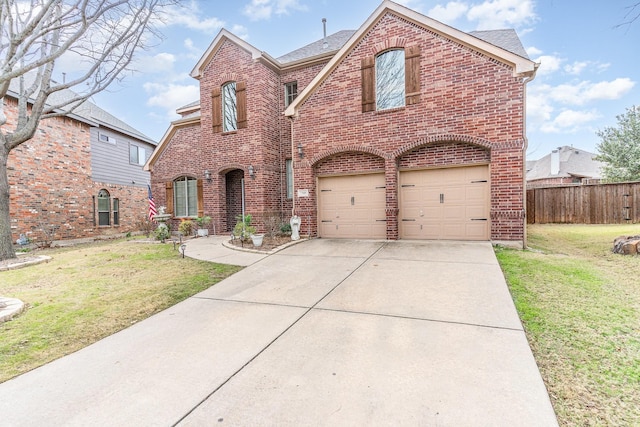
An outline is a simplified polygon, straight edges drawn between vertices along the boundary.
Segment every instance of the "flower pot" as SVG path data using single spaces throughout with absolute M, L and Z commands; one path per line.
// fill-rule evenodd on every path
M 200 237 L 207 237 L 209 234 L 209 230 L 205 228 L 203 230 L 202 228 L 197 230 L 197 235 Z
M 255 247 L 260 247 L 263 243 L 264 234 L 254 234 L 252 235 L 251 236 L 252 242 Z

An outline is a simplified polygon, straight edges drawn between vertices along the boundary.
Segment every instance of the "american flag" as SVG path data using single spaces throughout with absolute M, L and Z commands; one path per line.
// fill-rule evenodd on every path
M 149 220 L 153 221 L 154 217 L 157 213 L 156 206 L 153 198 L 151 188 L 149 184 L 148 186 L 148 193 L 149 209 L 148 214 Z

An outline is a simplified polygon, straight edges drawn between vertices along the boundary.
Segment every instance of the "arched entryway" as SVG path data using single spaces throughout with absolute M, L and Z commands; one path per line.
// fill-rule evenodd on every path
M 227 172 L 225 175 L 226 209 L 226 231 L 231 233 L 237 221 L 236 219 L 242 215 L 242 203 L 243 187 L 244 171 L 241 169 L 235 169 Z

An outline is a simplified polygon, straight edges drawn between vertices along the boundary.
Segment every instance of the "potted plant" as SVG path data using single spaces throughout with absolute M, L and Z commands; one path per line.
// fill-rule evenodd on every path
M 200 237 L 206 237 L 209 235 L 209 231 L 207 227 L 211 222 L 211 217 L 206 215 L 202 217 L 197 217 L 195 220 L 198 225 L 197 235 Z
M 249 213 L 243 217 L 238 215 L 238 221 L 235 226 L 233 232 L 233 238 L 239 238 L 241 241 L 243 243 L 253 236 L 256 230 L 251 224 L 252 217 Z

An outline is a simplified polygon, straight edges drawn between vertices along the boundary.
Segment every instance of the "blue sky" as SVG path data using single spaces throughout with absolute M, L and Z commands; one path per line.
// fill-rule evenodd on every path
M 629 19 L 630 7 L 638 0 L 620 0 L 577 2 L 562 0 L 467 0 L 450 1 L 424 0 L 403 0 L 397 2 L 463 31 L 510 28 L 517 31 L 531 59 L 541 64 L 535 80 L 528 84 L 527 133 L 529 140 L 528 159 L 539 159 L 557 146 L 568 145 L 594 152 L 599 141 L 595 131 L 617 124 L 616 116 L 624 113 L 626 108 L 640 104 L 640 72 L 638 68 L 638 44 L 640 40 L 640 22 L 619 26 Z M 140 53 L 136 66 L 139 71 L 93 98 L 97 104 L 159 142 L 172 120 L 176 119 L 175 109 L 199 98 L 198 83 L 188 74 L 222 27 L 276 58 L 322 37 L 322 18 L 327 18 L 327 30 L 329 34 L 345 29 L 357 29 L 381 3 L 377 0 L 271 0 L 199 1 L 185 1 L 185 7 L 171 10 L 162 29 L 165 39 L 153 48 Z

